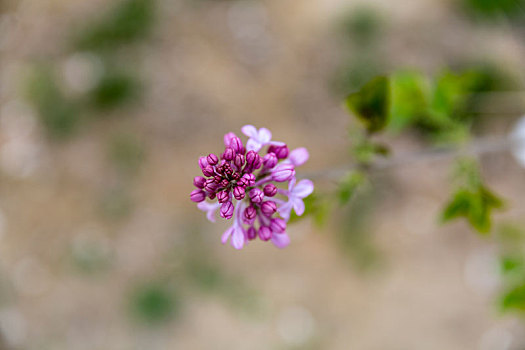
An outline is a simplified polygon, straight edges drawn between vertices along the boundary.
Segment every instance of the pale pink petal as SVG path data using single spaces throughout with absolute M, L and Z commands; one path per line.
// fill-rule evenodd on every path
M 271 239 L 272 243 L 277 247 L 282 249 L 283 248 L 287 247 L 290 243 L 290 239 L 287 233 L 282 233 L 276 234 L 278 233 L 273 233 Z
M 260 128 L 258 134 L 258 141 L 263 144 L 269 143 L 272 137 L 272 134 L 269 129 L 264 128 Z
M 292 193 L 296 183 L 296 179 L 294 176 L 290 181 L 288 187 L 289 194 L 290 193 Z
M 293 202 L 289 201 L 287 202 L 278 208 L 278 212 L 281 217 L 282 217 L 287 221 L 289 220 L 291 211 L 293 206 Z
M 282 146 L 287 145 L 283 142 L 275 141 L 271 141 L 267 142 L 267 144 L 277 146 Z
M 303 147 L 295 149 L 289 153 L 289 158 L 291 162 L 294 166 L 298 166 L 304 164 L 309 158 L 309 154 L 306 148 Z
M 241 131 L 247 136 L 251 138 L 258 139 L 258 133 L 256 128 L 252 125 L 246 125 L 242 127 Z
M 202 210 L 207 212 L 207 219 L 212 222 L 215 222 L 215 213 L 218 208 L 219 208 L 220 204 L 218 203 L 213 203 L 213 204 L 205 202 L 201 202 L 197 204 L 198 209 Z
M 299 198 L 294 198 L 293 202 L 293 206 L 295 213 L 299 216 L 300 216 L 304 213 L 305 209 L 305 206 L 303 200 Z
M 245 237 L 242 227 L 238 226 L 236 226 L 232 234 L 231 245 L 236 249 L 242 249 L 244 245 Z
M 234 226 L 231 226 L 224 232 L 221 238 L 222 245 L 223 244 L 225 244 L 232 233 L 234 229 Z
M 257 152 L 258 151 L 261 149 L 262 145 L 256 139 L 250 138 L 247 143 L 246 147 L 247 151 L 253 150 Z
M 292 192 L 294 196 L 300 198 L 304 198 L 311 194 L 314 190 L 314 186 L 313 182 L 307 179 L 303 179 L 296 184 L 293 189 Z

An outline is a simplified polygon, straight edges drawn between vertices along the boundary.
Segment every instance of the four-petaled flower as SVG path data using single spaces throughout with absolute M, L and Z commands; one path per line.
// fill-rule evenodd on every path
M 269 144 L 277 146 L 281 146 L 286 145 L 282 142 L 272 141 L 271 142 L 272 134 L 269 130 L 265 128 L 261 128 L 258 130 L 252 125 L 246 125 L 241 129 L 244 134 L 250 138 L 247 143 L 246 147 L 248 151 L 253 150 L 257 152 L 264 146 Z
M 290 214 L 293 207 L 296 214 L 300 216 L 304 213 L 305 207 L 303 199 L 312 193 L 314 188 L 312 181 L 304 179 L 296 183 L 296 179 L 294 177 L 289 184 L 288 191 L 278 190 L 288 197 L 288 202 L 280 202 L 283 204 L 279 207 L 278 211 L 281 216 L 287 220 L 290 218 Z

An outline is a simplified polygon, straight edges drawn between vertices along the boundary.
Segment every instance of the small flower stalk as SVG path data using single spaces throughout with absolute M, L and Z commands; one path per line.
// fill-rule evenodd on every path
M 231 132 L 224 135 L 224 152 L 218 155 L 212 153 L 199 159 L 199 164 L 202 174 L 192 179 L 196 189 L 191 192 L 190 199 L 197 204 L 199 209 L 206 212 L 208 220 L 215 222 L 217 211 L 220 217 L 232 221 L 232 225 L 224 232 L 221 239 L 223 244 L 229 241 L 234 248 L 241 249 L 249 242 L 258 238 L 263 241 L 270 241 L 279 248 L 284 248 L 291 242 L 286 230 L 292 209 L 299 216 L 304 213 L 303 199 L 312 193 L 314 186 L 310 180 L 303 179 L 297 182 L 295 169 L 306 162 L 310 156 L 305 148 L 300 148 L 290 151 L 285 143 L 273 141 L 271 132 L 265 128 L 257 129 L 251 125 L 245 125 L 241 131 L 249 138 L 245 145 L 239 137 Z

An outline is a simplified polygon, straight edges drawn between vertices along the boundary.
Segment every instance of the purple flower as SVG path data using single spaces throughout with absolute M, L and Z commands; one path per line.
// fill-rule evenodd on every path
M 306 148 L 302 147 L 300 148 L 294 149 L 294 150 L 290 152 L 288 159 L 283 162 L 285 163 L 289 163 L 297 167 L 305 163 L 309 158 L 309 154 Z
M 244 187 L 238 186 L 234 188 L 233 192 L 234 198 L 238 200 L 242 200 L 245 196 L 245 191 Z
M 264 195 L 263 191 L 261 189 L 257 188 L 253 188 L 249 193 L 250 200 L 254 203 L 260 203 L 263 201 Z
M 287 146 L 285 144 L 281 146 L 272 146 L 269 148 L 269 152 L 274 153 L 278 159 L 283 159 L 287 158 L 289 154 L 289 150 Z
M 248 187 L 254 186 L 255 184 L 255 176 L 251 173 L 246 173 L 248 174 L 244 174 L 241 179 L 242 179 L 244 184 Z
M 295 173 L 294 166 L 290 164 L 281 164 L 279 165 L 278 165 L 272 170 L 271 175 L 272 180 L 276 181 L 277 182 L 284 182 L 289 180 L 295 176 Z
M 266 196 L 271 197 L 275 196 L 277 194 L 277 190 L 278 190 L 276 186 L 275 185 L 270 183 L 265 185 L 263 191 Z
M 227 219 L 231 219 L 233 215 L 234 211 L 234 207 L 231 201 L 227 201 L 222 204 L 220 210 L 220 216 Z
M 261 240 L 266 241 L 270 240 L 272 236 L 272 232 L 270 228 L 267 226 L 261 226 L 259 229 L 258 233 Z
M 277 165 L 279 159 L 277 157 L 274 152 L 271 152 L 264 156 L 262 161 L 264 166 L 268 169 L 270 169 Z
M 296 184 L 295 178 L 290 181 L 288 191 L 283 191 L 288 197 L 288 201 L 279 207 L 278 211 L 281 216 L 287 220 L 289 219 L 291 210 L 293 208 L 296 214 L 300 216 L 303 214 L 305 209 L 303 199 L 312 193 L 314 188 L 312 181 L 305 179 L 301 180 Z
M 190 195 L 190 199 L 194 202 L 201 202 L 205 200 L 206 196 L 206 195 L 204 191 L 200 189 L 195 189 L 197 190 L 193 190 Z
M 271 220 L 270 227 L 273 232 L 276 233 L 280 234 L 285 232 L 286 228 L 286 223 L 283 219 L 279 218 L 274 218 L 272 219 Z
M 228 192 L 224 191 L 221 191 L 217 193 L 217 199 L 219 203 L 223 203 L 229 200 L 230 198 L 230 196 Z
M 258 130 L 252 125 L 246 125 L 241 129 L 244 134 L 250 138 L 247 143 L 247 151 L 253 150 L 257 152 L 265 145 L 269 144 L 281 146 L 285 143 L 272 141 L 271 142 L 272 134 L 267 128 L 262 128 Z
M 193 178 L 193 183 L 196 189 L 191 192 L 190 199 L 198 203 L 197 207 L 206 213 L 208 219 L 214 223 L 217 210 L 222 218 L 231 219 L 232 224 L 223 234 L 221 239 L 224 244 L 229 240 L 234 248 L 241 249 L 247 241 L 259 238 L 264 241 L 272 241 L 275 246 L 283 249 L 291 242 L 286 232 L 286 223 L 293 208 L 299 216 L 305 211 L 302 199 L 312 192 L 313 184 L 308 180 L 303 180 L 296 184 L 295 175 L 295 168 L 308 160 L 308 153 L 304 147 L 289 151 L 286 143 L 271 141 L 271 132 L 264 128 L 258 130 L 249 124 L 242 129 L 243 133 L 250 137 L 245 148 L 241 139 L 231 132 L 224 135 L 225 150 L 221 153 L 210 153 L 207 157 L 199 157 L 199 165 L 204 175 Z M 278 189 L 276 183 L 289 182 L 287 191 Z M 265 146 L 269 146 L 265 150 L 261 150 Z M 281 196 L 288 197 L 284 201 Z M 206 197 L 212 201 L 206 202 Z
M 261 212 L 265 215 L 269 217 L 270 217 L 277 211 L 277 207 L 275 202 L 273 201 L 266 201 L 262 203 L 261 208 Z
M 206 180 L 204 177 L 200 176 L 196 176 L 193 181 L 194 186 L 199 187 L 197 188 L 203 189 L 205 184 Z

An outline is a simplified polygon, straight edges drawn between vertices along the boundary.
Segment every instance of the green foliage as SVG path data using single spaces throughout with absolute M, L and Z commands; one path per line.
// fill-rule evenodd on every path
M 502 310 L 507 311 L 512 310 L 516 311 L 525 312 L 525 281 L 522 284 L 509 288 L 504 294 L 501 301 Z
M 392 75 L 391 80 L 391 116 L 389 124 L 389 128 L 394 131 L 400 131 L 405 128 L 412 125 L 425 118 L 429 103 L 430 87 L 430 83 L 422 74 L 414 72 L 402 71 Z
M 74 43 L 74 47 L 81 50 L 90 50 L 97 51 L 114 49 L 123 45 L 132 43 L 145 37 L 150 31 L 153 24 L 154 16 L 154 0 L 125 0 L 120 3 L 110 12 L 97 22 L 89 24 L 75 39 Z
M 44 66 L 39 66 L 34 68 L 30 76 L 26 86 L 26 95 L 28 100 L 35 108 L 47 133 L 54 138 L 62 139 L 74 133 L 77 129 L 82 119 L 80 111 L 77 104 L 66 97 L 58 85 L 55 73 L 50 67 Z
M 347 204 L 354 195 L 360 186 L 362 186 L 366 181 L 366 176 L 362 172 L 358 171 L 352 171 L 343 178 L 340 183 L 338 189 L 337 193 L 340 204 Z
M 118 107 L 132 100 L 138 96 L 139 82 L 132 77 L 131 75 L 118 72 L 113 69 L 104 75 L 100 81 L 90 94 L 89 100 L 91 105 L 95 108 L 101 110 L 106 110 Z
M 525 1 L 521 0 L 461 0 L 461 3 L 468 14 L 481 19 L 498 19 L 502 17 L 523 20 L 524 16 Z
M 385 77 L 376 77 L 366 84 L 357 92 L 351 94 L 345 99 L 346 106 L 364 125 L 368 133 L 371 134 L 382 130 L 385 126 L 388 120 L 389 108 L 389 80 Z
M 370 7 L 358 7 L 357 9 L 353 9 L 348 15 L 343 18 L 341 26 L 344 34 L 346 34 L 356 45 L 363 46 L 367 46 L 373 44 L 380 36 L 383 24 L 381 19 L 376 10 Z
M 488 233 L 491 229 L 491 218 L 492 210 L 503 208 L 503 200 L 491 191 L 481 182 L 477 167 L 468 163 L 464 163 L 460 165 L 464 178 L 464 185 L 457 190 L 443 211 L 442 216 L 442 221 L 445 222 L 462 217 L 468 220 L 471 226 L 480 233 Z
M 157 325 L 168 321 L 177 313 L 179 306 L 179 300 L 172 290 L 162 283 L 150 283 L 138 287 L 131 297 L 131 311 L 137 320 L 149 325 Z

